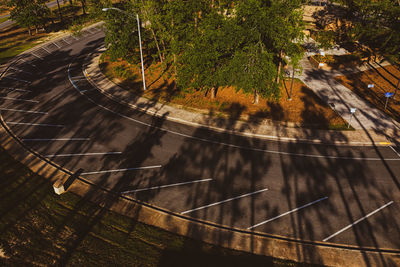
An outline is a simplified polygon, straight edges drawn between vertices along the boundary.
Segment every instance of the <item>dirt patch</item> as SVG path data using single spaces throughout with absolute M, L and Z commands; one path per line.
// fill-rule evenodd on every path
M 400 78 L 400 71 L 399 67 L 393 66 L 387 66 L 379 68 L 374 68 L 368 71 L 342 76 L 336 77 L 337 81 L 338 81 L 350 89 L 369 102 L 374 106 L 387 114 L 400 123 L 400 93 L 398 92 L 394 99 L 389 100 L 387 109 L 384 110 L 386 99 L 383 95 L 387 92 L 395 92 Z M 373 83 L 374 87 L 368 89 L 369 85 Z
M 313 128 L 332 129 L 345 128 L 346 122 L 299 80 L 295 80 L 293 84 L 292 101 L 287 100 L 291 84 L 291 80 L 286 80 L 281 89 L 281 98 L 277 101 L 271 101 L 260 97 L 259 105 L 255 105 L 253 96 L 245 94 L 240 90 L 239 91 L 232 87 L 218 88 L 216 99 L 210 99 L 208 92 L 197 90 L 180 90 L 176 87 L 173 75 L 168 72 L 163 72 L 160 65 L 152 65 L 145 71 L 148 90 L 144 92 L 141 77 L 138 66 L 129 64 L 125 61 L 111 62 L 107 59 L 100 61 L 100 67 L 107 77 L 112 79 L 122 87 L 140 96 L 146 97 L 156 101 L 178 105 L 190 109 L 198 109 L 203 110 L 208 113 L 219 114 L 237 119 L 253 120 L 268 119 L 276 121 L 289 122 Z

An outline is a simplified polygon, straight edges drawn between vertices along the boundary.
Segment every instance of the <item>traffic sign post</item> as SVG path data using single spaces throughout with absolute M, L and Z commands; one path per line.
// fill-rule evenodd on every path
M 388 104 L 389 98 L 393 96 L 395 94 L 392 92 L 386 92 L 385 94 L 386 100 L 384 110 L 386 110 Z
M 351 112 L 350 118 L 348 123 L 348 127 L 346 128 L 349 128 L 352 120 L 353 116 L 357 109 L 355 108 L 350 108 L 350 114 Z

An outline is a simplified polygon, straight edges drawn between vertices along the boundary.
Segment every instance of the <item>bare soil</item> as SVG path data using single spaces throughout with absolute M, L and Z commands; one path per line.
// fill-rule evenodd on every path
M 356 93 L 374 106 L 387 114 L 400 123 L 400 93 L 398 92 L 394 99 L 389 99 L 387 110 L 384 109 L 386 99 L 384 95 L 387 92 L 395 92 L 400 78 L 400 69 L 396 66 L 387 66 L 375 69 L 375 68 L 368 71 L 338 77 L 335 79 Z M 374 88 L 368 88 L 368 84 L 374 84 Z
M 142 81 L 138 66 L 129 64 L 124 61 L 111 62 L 107 57 L 101 61 L 100 66 L 103 72 L 110 78 L 124 88 L 138 95 L 163 102 L 179 105 L 187 108 L 205 110 L 208 112 L 221 113 L 227 116 L 251 120 L 267 119 L 284 122 L 290 122 L 304 126 L 316 128 L 331 129 L 345 128 L 346 122 L 299 80 L 294 80 L 293 87 L 292 100 L 288 101 L 288 97 L 291 84 L 291 80 L 284 81 L 281 90 L 281 97 L 277 101 L 261 98 L 258 105 L 253 104 L 254 97 L 232 87 L 218 88 L 216 99 L 211 99 L 208 92 L 197 90 L 180 90 L 176 88 L 174 77 L 169 72 L 163 73 L 160 65 L 152 65 L 147 68 L 145 72 L 148 90 L 143 92 Z

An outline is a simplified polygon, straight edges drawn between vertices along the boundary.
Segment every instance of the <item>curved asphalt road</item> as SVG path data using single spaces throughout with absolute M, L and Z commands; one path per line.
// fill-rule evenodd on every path
M 134 110 L 115 102 L 104 96 L 83 77 L 82 65 L 89 54 L 104 45 L 104 34 L 100 31 L 91 30 L 78 40 L 71 37 L 27 54 L 11 68 L 0 82 L 0 107 L 2 116 L 14 133 L 30 147 L 71 171 L 83 168 L 83 177 L 119 192 L 175 212 L 233 227 L 304 239 L 356 245 L 366 247 L 400 249 L 400 174 L 400 158 L 397 147 L 356 147 L 306 144 L 291 142 L 287 143 L 246 138 L 175 123 Z

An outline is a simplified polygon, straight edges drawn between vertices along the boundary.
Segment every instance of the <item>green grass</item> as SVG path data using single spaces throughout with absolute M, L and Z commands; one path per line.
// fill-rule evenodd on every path
M 0 18 L 0 23 L 2 23 L 10 19 L 8 18 L 10 17 L 6 17 L 4 18 Z
M 14 160 L 0 147 L 0 248 L 5 254 L 6 258 L 0 257 L 0 265 L 13 266 L 38 265 L 101 266 L 241 266 L 300 266 L 292 262 L 238 252 L 217 247 L 170 233 L 160 229 L 140 223 L 134 220 L 109 211 L 86 201 L 70 192 L 60 196 L 54 194 L 51 184 L 41 177 L 36 175 Z

